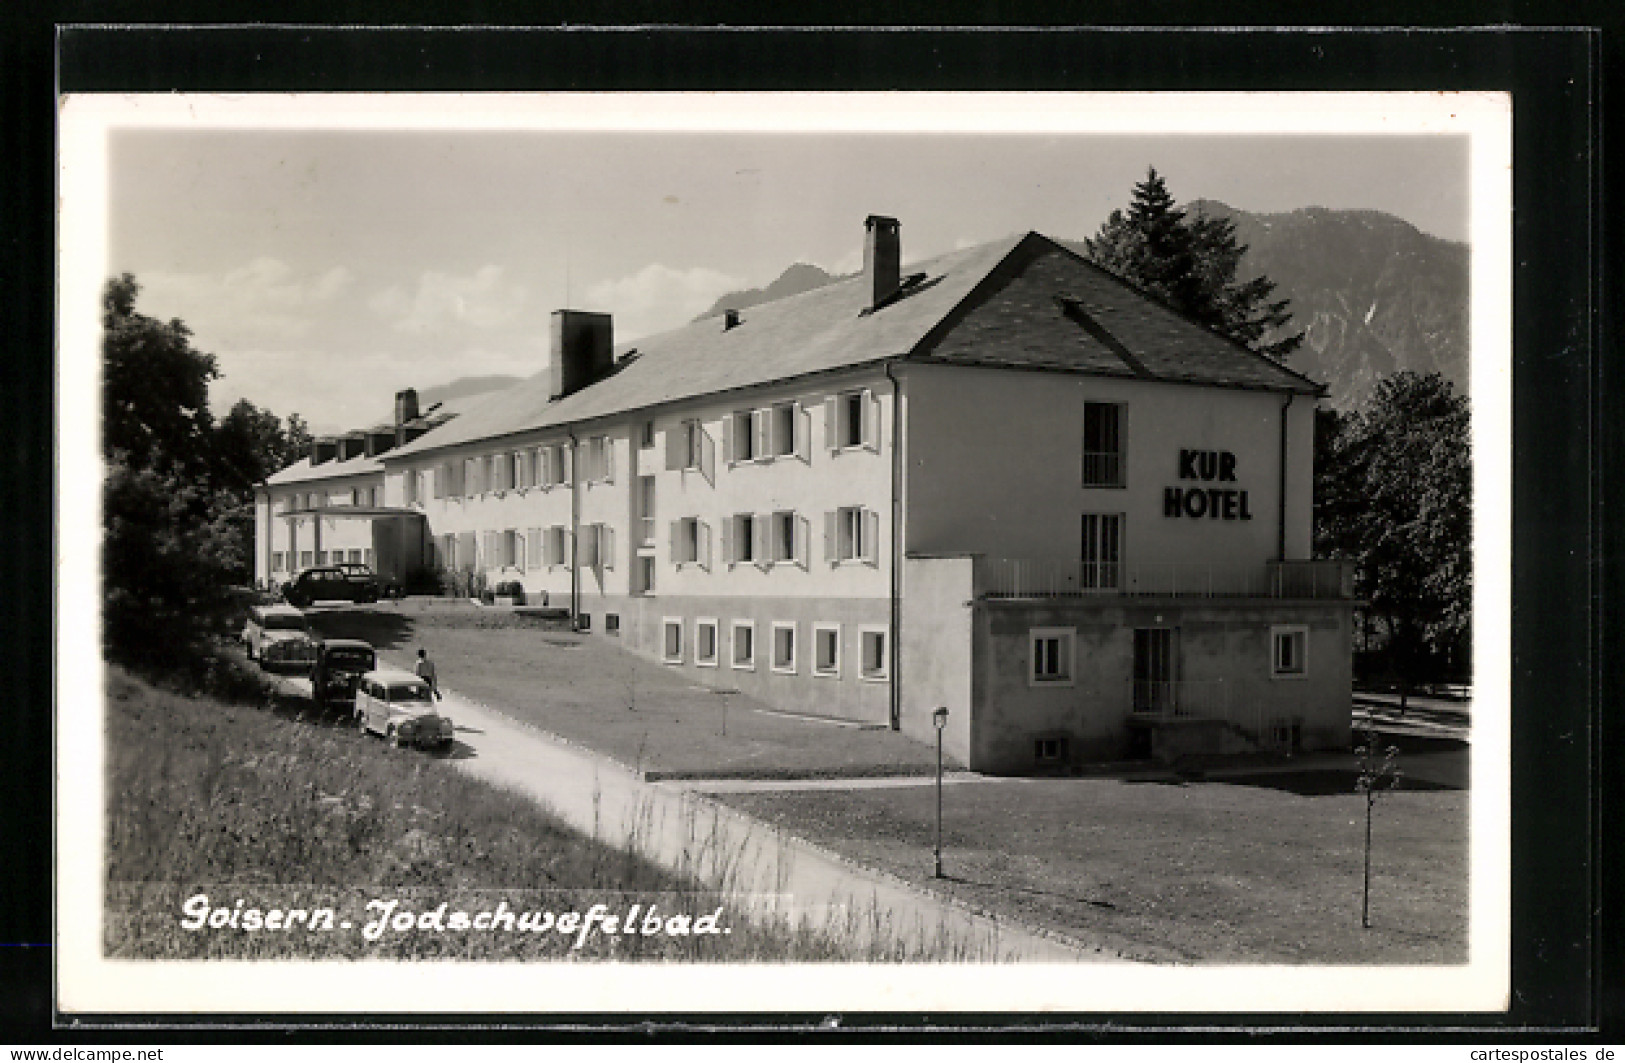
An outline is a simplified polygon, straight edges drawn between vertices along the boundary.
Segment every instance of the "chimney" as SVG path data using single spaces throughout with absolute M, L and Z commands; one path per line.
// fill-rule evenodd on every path
M 870 309 L 877 309 L 898 291 L 900 280 L 900 251 L 899 222 L 894 218 L 870 214 L 865 223 L 864 273 L 871 286 L 871 298 Z
M 730 330 L 736 327 L 741 323 L 740 314 L 737 309 L 725 309 L 724 314 L 724 331 Z
M 419 415 L 417 393 L 412 387 L 397 392 L 395 398 L 394 443 L 398 446 L 406 442 L 405 425 L 417 419 Z
M 558 310 L 552 314 L 550 351 L 546 369 L 549 377 L 549 398 L 556 399 L 590 385 L 608 374 L 613 367 L 613 343 L 612 320 L 610 315 L 576 310 Z
M 310 450 L 310 461 L 312 466 L 317 465 L 333 459 L 338 453 L 338 441 L 331 437 L 312 439 Z

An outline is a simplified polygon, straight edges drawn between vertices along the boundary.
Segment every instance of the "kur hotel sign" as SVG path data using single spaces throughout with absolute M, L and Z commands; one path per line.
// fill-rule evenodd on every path
M 1164 491 L 1164 516 L 1171 518 L 1186 517 L 1194 519 L 1204 518 L 1227 521 L 1252 519 L 1248 505 L 1248 491 L 1233 488 L 1169 486 Z M 1188 481 L 1236 483 L 1236 460 L 1233 453 L 1225 451 L 1180 449 L 1179 454 L 1179 479 Z

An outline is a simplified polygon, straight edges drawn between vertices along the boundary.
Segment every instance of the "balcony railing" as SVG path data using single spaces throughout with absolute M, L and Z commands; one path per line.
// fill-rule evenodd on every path
M 1352 569 L 1346 562 L 1330 560 L 1272 562 L 1254 565 L 1232 565 L 1180 562 L 1133 563 L 991 558 L 978 559 L 977 590 L 982 597 L 1003 599 L 1111 596 L 1195 597 L 1199 598 L 1244 597 L 1287 599 L 1346 599 L 1352 597 Z

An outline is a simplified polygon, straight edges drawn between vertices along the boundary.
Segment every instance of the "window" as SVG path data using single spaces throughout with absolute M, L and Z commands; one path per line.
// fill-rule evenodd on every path
M 757 423 L 759 419 L 756 412 L 747 410 L 737 412 L 729 416 L 725 426 L 727 456 L 730 462 L 745 462 L 754 460 L 757 456 Z
M 586 567 L 595 567 L 610 570 L 614 569 L 614 529 L 612 525 L 601 523 L 596 523 L 582 526 L 579 563 Z
M 550 567 L 571 565 L 572 540 L 569 527 L 555 525 L 548 528 L 544 540 L 545 564 Z
M 1122 442 L 1123 435 L 1124 407 L 1119 404 L 1094 402 L 1085 402 L 1084 407 L 1083 460 L 1083 487 L 1125 487 L 1125 466 Z
M 754 621 L 742 620 L 734 620 L 732 626 L 732 668 L 744 670 L 755 670 L 755 644 L 754 640 L 755 628 Z
M 640 423 L 638 439 L 640 449 L 648 449 L 655 447 L 655 422 L 651 420 L 646 420 Z
M 1045 685 L 1070 686 L 1074 683 L 1073 664 L 1075 649 L 1075 628 L 1034 628 L 1029 632 L 1029 684 L 1034 686 Z
M 1273 678 L 1305 678 L 1307 674 L 1307 638 L 1308 630 L 1306 626 L 1278 626 L 1271 628 L 1272 657 L 1271 672 Z
M 879 520 L 877 512 L 860 507 L 844 507 L 838 510 L 826 512 L 825 541 L 825 556 L 832 564 L 860 561 L 876 565 L 878 556 Z
M 756 516 L 752 514 L 737 514 L 730 519 L 724 528 L 726 541 L 724 545 L 724 550 L 730 566 L 741 563 L 749 563 L 759 561 L 762 555 L 759 549 L 758 538 L 762 530 Z
M 715 668 L 718 663 L 718 621 L 713 618 L 696 620 L 695 657 L 695 665 Z
M 362 563 L 362 550 L 358 548 L 348 550 L 348 562 L 354 564 L 358 564 Z
M 1087 589 L 1115 589 L 1121 586 L 1121 535 L 1123 518 L 1121 514 L 1089 514 L 1082 515 L 1082 551 L 1080 577 L 1080 587 Z
M 770 412 L 769 446 L 771 455 L 777 457 L 791 456 L 797 454 L 797 405 L 792 403 L 775 405 Z
M 652 548 L 655 543 L 655 525 L 656 497 L 655 476 L 643 476 L 638 478 L 638 490 L 635 496 L 638 538 L 637 545 L 641 548 Z
M 655 584 L 655 558 L 650 555 L 640 555 L 635 560 L 632 588 L 632 593 L 646 595 L 654 593 Z
M 577 620 L 577 629 L 584 632 L 592 630 L 592 619 L 590 613 L 583 612 L 578 615 Z
M 511 566 L 522 570 L 525 566 L 525 541 L 523 537 L 517 530 L 510 529 L 502 532 L 502 540 L 500 562 L 505 567 Z
M 366 548 L 363 552 L 362 562 L 370 569 L 374 568 L 374 553 L 372 548 Z
M 272 551 L 271 571 L 276 572 L 284 571 L 286 554 L 281 551 Z
M 684 625 L 682 619 L 668 617 L 663 619 L 663 659 L 665 663 L 680 664 L 684 661 L 683 648 L 683 633 Z
M 859 630 L 861 651 L 860 672 L 862 678 L 870 680 L 881 680 L 887 678 L 889 670 L 888 635 L 887 629 L 882 627 L 864 627 Z
M 689 420 L 667 430 L 667 470 L 702 469 L 704 464 L 705 446 L 709 439 L 698 420 Z
M 825 444 L 830 451 L 837 452 L 848 449 L 861 448 L 879 451 L 879 401 L 871 389 L 862 389 L 828 397 L 825 401 Z
M 791 675 L 797 671 L 796 656 L 796 623 L 775 621 L 772 625 L 772 671 Z
M 566 444 L 552 444 L 537 448 L 536 454 L 537 476 L 538 485 L 544 488 L 569 484 L 572 478 L 571 447 Z
M 805 564 L 806 555 L 807 521 L 792 511 L 780 511 L 772 514 L 769 522 L 770 558 L 775 564 Z
M 613 482 L 613 446 L 608 436 L 595 436 L 588 439 L 585 461 L 584 477 L 587 482 Z
M 695 518 L 685 518 L 671 522 L 670 530 L 670 552 L 675 565 L 694 564 L 706 569 L 710 568 L 711 545 L 710 528 L 706 523 Z
M 316 552 L 316 564 L 323 567 L 329 563 L 329 553 L 325 550 L 320 550 Z
M 1034 750 L 1034 760 L 1038 763 L 1056 763 L 1068 759 L 1068 742 L 1065 737 L 1057 738 L 1043 738 L 1035 739 Z
M 620 630 L 620 619 L 618 613 L 606 613 L 604 626 L 606 634 L 618 635 Z
M 841 627 L 837 624 L 815 624 L 813 628 L 814 655 L 812 672 L 816 676 L 839 676 L 840 672 Z
M 313 564 L 313 551 L 305 550 L 300 552 L 300 568 L 310 568 Z

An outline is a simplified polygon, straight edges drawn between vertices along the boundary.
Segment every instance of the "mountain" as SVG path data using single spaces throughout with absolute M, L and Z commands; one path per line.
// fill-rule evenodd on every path
M 709 310 L 694 319 L 697 321 L 718 315 L 729 309 L 741 310 L 751 306 L 790 296 L 821 287 L 841 278 L 830 274 L 816 266 L 804 263 L 796 263 L 788 268 L 776 279 L 764 288 L 756 288 L 727 293 L 718 299 Z
M 1469 390 L 1469 246 L 1426 235 L 1402 219 L 1377 211 L 1310 207 L 1280 214 L 1253 214 L 1210 200 L 1196 200 L 1184 207 L 1233 221 L 1239 242 L 1249 247 L 1238 274 L 1243 279 L 1265 274 L 1277 284 L 1276 296 L 1289 299 L 1295 329 L 1307 332 L 1304 344 L 1288 359 L 1290 367 L 1330 386 L 1330 403 L 1344 409 L 1367 398 L 1379 377 L 1401 370 L 1441 373 L 1463 395 Z

